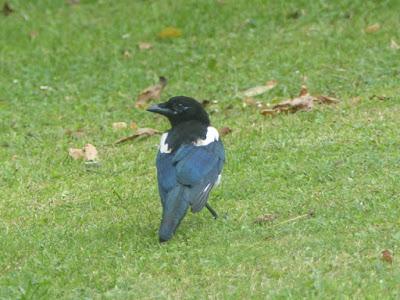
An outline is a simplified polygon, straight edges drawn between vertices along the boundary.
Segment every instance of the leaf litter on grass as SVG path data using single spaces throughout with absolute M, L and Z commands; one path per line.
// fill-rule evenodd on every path
M 144 109 L 148 103 L 148 102 L 152 100 L 156 100 L 160 99 L 161 94 L 163 90 L 167 84 L 167 80 L 165 77 L 161 76 L 159 78 L 159 83 L 156 84 L 148 87 L 145 89 L 138 95 L 137 100 L 135 104 L 135 107 L 139 109 Z
M 112 128 L 116 130 L 123 129 L 124 129 L 128 128 L 128 124 L 125 122 L 115 122 L 112 124 Z
M 381 252 L 381 260 L 387 262 L 387 263 L 392 264 L 393 262 L 393 255 L 390 250 L 389 250 L 386 249 Z
M 94 162 L 98 161 L 98 152 L 96 148 L 96 147 L 91 144 L 87 144 L 82 148 L 69 148 L 69 156 L 73 158 L 74 160 L 83 159 L 86 161 L 90 162 Z
M 275 80 L 271 80 L 262 85 L 253 87 L 246 90 L 241 93 L 243 97 L 252 97 L 260 95 L 272 89 L 276 86 L 278 82 Z
M 182 30 L 178 28 L 170 26 L 165 28 L 158 33 L 158 37 L 162 39 L 167 39 L 178 38 L 182 36 Z
M 219 133 L 221 137 L 225 136 L 231 133 L 232 131 L 233 130 L 229 127 L 223 127 L 219 129 Z
M 153 45 L 151 43 L 145 42 L 139 42 L 138 45 L 139 50 L 148 50 L 153 48 Z
M 313 109 L 315 104 L 335 104 L 339 102 L 339 100 L 333 97 L 321 95 L 317 96 L 312 96 L 308 91 L 307 86 L 303 85 L 300 91 L 299 96 L 294 98 L 282 101 L 271 108 L 262 108 L 260 112 L 263 116 L 273 115 L 281 113 L 294 113 L 300 111 L 309 111 Z
M 135 139 L 139 137 L 145 137 L 152 136 L 156 134 L 160 134 L 161 132 L 155 129 L 149 128 L 138 128 L 135 133 L 129 136 L 125 137 L 119 139 L 113 143 L 115 145 L 127 142 Z
M 373 33 L 377 32 L 381 29 L 381 25 L 379 23 L 375 23 L 375 24 L 370 25 L 365 28 L 364 31 L 367 33 Z

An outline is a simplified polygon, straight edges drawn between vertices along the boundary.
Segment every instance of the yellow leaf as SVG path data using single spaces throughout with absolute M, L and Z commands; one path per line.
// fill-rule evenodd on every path
M 167 85 L 167 80 L 165 77 L 161 76 L 159 79 L 159 83 L 156 84 L 147 88 L 140 93 L 135 104 L 135 107 L 139 109 L 144 109 L 147 103 L 151 100 L 155 100 L 160 99 L 161 93 L 166 85 Z
M 180 37 L 182 35 L 182 31 L 178 28 L 174 27 L 167 27 L 160 31 L 158 35 L 158 36 L 163 39 L 176 38 Z
M 154 47 L 153 46 L 153 45 L 149 43 L 145 42 L 139 42 L 138 46 L 140 50 L 148 50 Z
M 113 129 L 124 129 L 128 127 L 126 126 L 128 126 L 126 122 L 114 122 L 112 125 Z
M 379 31 L 381 27 L 379 23 L 374 23 L 376 24 L 369 25 L 369 26 L 365 28 L 365 32 L 368 33 L 373 33 Z

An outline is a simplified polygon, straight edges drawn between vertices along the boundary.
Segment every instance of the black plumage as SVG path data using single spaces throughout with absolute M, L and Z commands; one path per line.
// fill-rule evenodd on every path
M 167 116 L 172 128 L 163 134 L 156 162 L 159 191 L 163 208 L 162 219 L 159 232 L 160 243 L 169 240 L 173 235 L 190 206 L 193 212 L 199 212 L 205 205 L 216 218 L 216 213 L 207 203 L 210 192 L 218 180 L 222 170 L 225 159 L 224 147 L 215 128 L 211 127 L 208 115 L 199 102 L 189 97 L 180 96 L 172 98 L 167 102 L 152 106 L 147 110 Z

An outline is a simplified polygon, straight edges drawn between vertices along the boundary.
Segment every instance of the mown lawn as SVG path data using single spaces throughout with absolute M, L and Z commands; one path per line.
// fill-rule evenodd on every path
M 138 0 L 81 0 L 79 5 L 70 5 L 61 0 L 8 0 L 14 12 L 7 16 L 0 14 L 0 299 L 143 299 L 158 298 L 181 299 L 347 298 L 394 299 L 400 297 L 400 125 L 400 52 L 395 46 L 400 44 L 400 1 L 354 1 Z M 165 245 L 159 245 L 157 234 L 161 209 L 157 192 L 154 161 L 160 136 L 153 136 L 114 146 L 112 142 L 131 133 L 130 129 L 114 130 L 111 123 L 135 121 L 139 126 L 167 130 L 167 121 L 134 107 L 135 100 L 140 91 L 156 82 L 161 74 L 170 80 L 162 96 L 162 101 L 177 94 L 218 101 L 208 107 L 214 127 L 230 127 L 234 132 L 224 137 L 227 156 L 222 185 L 214 191 L 210 201 L 222 217 L 214 221 L 207 211 L 187 215 L 173 240 Z M 305 81 L 311 93 L 334 96 L 342 100 L 338 105 L 317 107 L 312 111 L 264 118 L 255 107 L 244 107 L 239 92 L 270 80 L 278 80 L 278 86 L 256 99 L 266 103 L 274 103 L 295 96 Z M 97 168 L 69 158 L 68 148 L 81 146 L 93 143 L 99 151 L 100 164 Z M 169 26 L 180 28 L 182 37 L 161 40 L 157 33 Z M 272 223 L 254 224 L 255 218 L 267 214 L 277 216 Z M 137 49 L 138 42 L 150 42 L 154 48 L 145 51 Z M 392 252 L 392 264 L 382 259 L 382 250 Z M 311 211 L 314 216 L 292 220 Z

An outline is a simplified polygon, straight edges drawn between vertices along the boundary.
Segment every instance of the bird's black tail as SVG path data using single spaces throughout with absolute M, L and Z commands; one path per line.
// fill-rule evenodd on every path
M 167 198 L 163 206 L 163 210 L 162 219 L 159 231 L 159 238 L 160 242 L 165 242 L 172 238 L 172 237 L 179 225 L 184 216 L 185 216 L 189 206 L 189 202 L 185 196 L 185 191 L 186 187 L 182 185 L 178 185 L 172 190 L 168 193 Z

